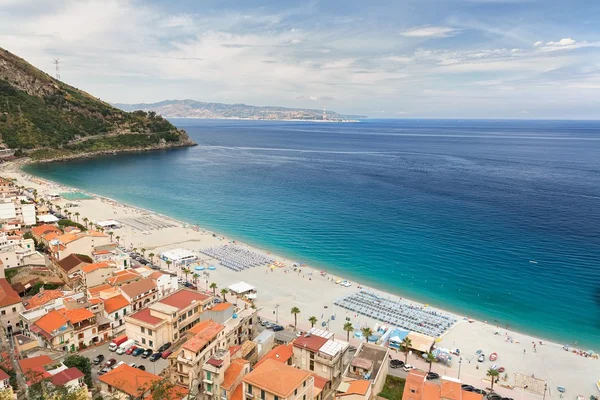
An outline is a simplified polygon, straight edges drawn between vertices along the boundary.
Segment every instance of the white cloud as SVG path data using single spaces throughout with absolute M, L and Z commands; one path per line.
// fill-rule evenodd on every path
M 440 26 L 426 26 L 424 27 L 420 27 L 414 28 L 401 32 L 401 35 L 407 37 L 425 38 L 429 37 L 436 38 L 442 38 L 452 36 L 456 34 L 457 30 L 453 28 Z
M 534 47 L 538 47 L 544 44 L 544 42 L 542 41 L 536 41 L 533 45 Z

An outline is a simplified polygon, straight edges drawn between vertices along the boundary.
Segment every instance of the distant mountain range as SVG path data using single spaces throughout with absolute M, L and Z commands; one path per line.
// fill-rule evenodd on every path
M 168 100 L 156 103 L 146 104 L 114 104 L 114 106 L 126 111 L 142 110 L 147 112 L 151 111 L 168 118 L 192 118 L 215 119 L 243 119 L 266 120 L 289 120 L 334 121 L 354 121 L 368 117 L 357 115 L 342 115 L 332 111 L 327 111 L 324 119 L 323 110 L 290 108 L 269 106 L 256 106 L 240 104 L 208 103 L 187 99 L 189 100 Z

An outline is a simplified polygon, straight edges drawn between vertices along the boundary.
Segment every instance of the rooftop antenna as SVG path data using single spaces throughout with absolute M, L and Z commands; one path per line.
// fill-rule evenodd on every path
M 55 59 L 54 58 L 54 63 L 56 67 L 56 79 L 60 80 L 60 76 L 59 63 L 59 58 Z

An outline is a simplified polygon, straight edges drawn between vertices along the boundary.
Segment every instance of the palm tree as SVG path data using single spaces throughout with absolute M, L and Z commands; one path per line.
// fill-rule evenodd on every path
M 431 372 L 432 366 L 433 361 L 436 361 L 436 357 L 434 356 L 432 352 L 428 352 L 427 354 L 426 352 L 426 360 L 429 364 L 429 371 L 427 372 Z
M 169 268 L 170 270 L 170 264 L 171 266 L 172 262 L 171 260 L 167 260 L 166 262 L 168 270 Z
M 78 223 L 79 223 L 79 218 L 80 214 L 79 212 L 75 212 L 75 214 L 74 214 L 76 218 Z
M 143 257 L 145 257 L 145 253 L 146 249 L 144 248 L 142 248 L 141 251 Z
M 297 314 L 299 314 L 301 312 L 299 308 L 297 307 L 293 307 L 291 310 L 291 314 L 295 315 L 294 316 L 294 321 L 295 319 L 294 325 L 294 329 L 298 328 L 297 327 Z
M 187 278 L 189 273 L 191 273 L 191 270 L 187 268 L 183 268 L 182 271 L 185 274 L 186 280 L 187 283 Z
M 491 368 L 487 371 L 486 376 L 492 377 L 491 378 L 491 390 L 493 393 L 493 388 L 495 379 L 499 376 L 499 374 L 498 370 Z
M 212 282 L 209 287 L 209 288 L 213 290 L 213 296 L 216 296 L 216 290 L 218 286 L 217 283 L 213 282 Z
M 137 248 L 135 247 L 133 247 L 132 250 L 134 253 L 137 252 Z
M 87 230 L 88 227 L 88 224 L 89 220 L 86 216 L 85 218 L 84 216 L 83 221 Z M 60 206 L 57 206 L 57 210 L 59 207 Z
M 311 324 L 311 327 L 315 327 L 314 326 L 317 321 L 317 318 L 314 316 L 312 316 L 308 319 Z
M 115 240 L 116 238 L 118 245 L 121 238 L 120 236 L 116 236 L 115 238 Z
M 154 263 L 153 259 L 155 255 L 155 254 L 151 252 L 150 254 L 149 252 L 149 256 L 151 263 Z
M 412 345 L 412 342 L 410 338 L 406 337 L 402 340 L 401 345 L 402 348 L 403 346 L 403 351 L 405 354 L 405 364 L 407 361 L 408 354 Z
M 227 288 L 222 288 L 220 292 L 222 296 L 224 301 L 226 301 L 226 294 L 229 292 Z
M 361 329 L 362 334 L 367 342 L 368 344 L 368 339 L 372 334 L 372 330 L 370 329 L 371 328 L 365 327 Z
M 194 284 L 196 284 L 198 279 L 201 276 L 197 273 L 193 273 L 193 280 Z
M 347 340 L 349 343 L 349 337 L 350 333 L 354 331 L 354 327 L 352 323 L 350 322 L 346 322 L 343 327 L 343 330 L 347 332 Z
M 114 233 L 113 231 L 109 231 L 108 233 L 110 237 L 111 242 L 112 242 Z

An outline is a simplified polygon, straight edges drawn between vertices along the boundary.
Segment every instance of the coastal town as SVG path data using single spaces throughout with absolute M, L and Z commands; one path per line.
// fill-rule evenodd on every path
M 599 369 L 595 352 L 547 342 L 511 331 L 507 327 L 481 322 L 372 289 L 332 274 L 167 217 L 33 177 L 14 167 L 4 167 L 0 181 L 0 315 L 2 342 L 0 366 L 0 399 L 27 398 L 110 399 L 333 400 L 407 399 L 412 400 L 496 400 L 594 397 Z

